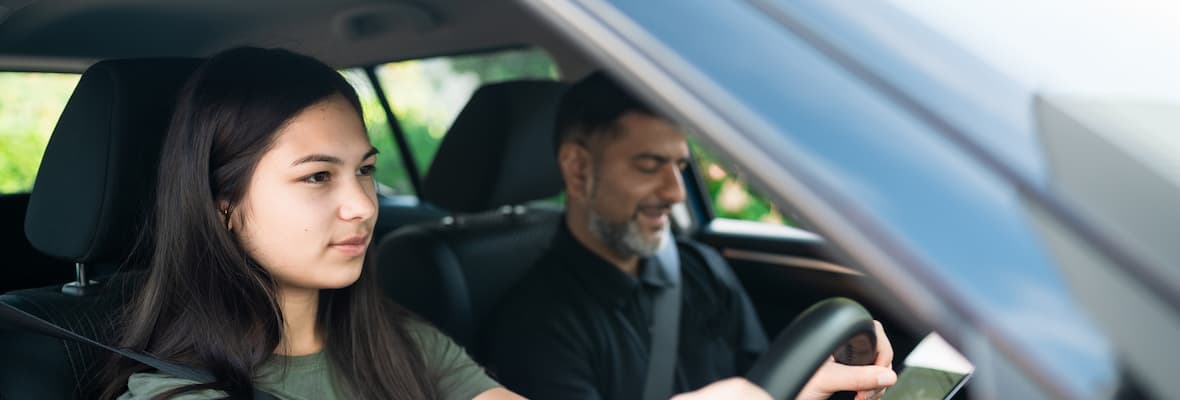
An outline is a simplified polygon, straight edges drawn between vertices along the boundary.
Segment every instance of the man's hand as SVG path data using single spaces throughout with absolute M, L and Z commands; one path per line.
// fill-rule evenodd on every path
M 885 388 L 896 383 L 897 376 L 892 369 L 893 350 L 882 326 L 878 321 L 874 321 L 875 331 L 877 339 L 877 358 L 873 365 L 867 366 L 851 366 L 835 363 L 831 357 L 826 361 L 804 387 L 796 400 L 818 400 L 827 399 L 836 392 L 845 391 L 857 391 L 856 400 L 873 400 L 878 399 L 884 394 Z
M 885 388 L 896 384 L 897 376 L 892 370 L 893 349 L 879 321 L 874 321 L 875 331 L 877 338 L 877 358 L 872 366 L 849 366 L 835 363 L 831 356 L 807 383 L 796 400 L 823 400 L 840 391 L 857 391 L 856 400 L 877 400 L 884 394 Z M 769 394 L 756 385 L 743 378 L 736 377 L 715 382 L 696 391 L 676 395 L 671 400 L 751 399 L 758 400 L 772 400 Z
M 769 394 L 758 386 L 743 378 L 735 377 L 715 382 L 704 387 L 696 391 L 680 394 L 673 397 L 672 400 L 717 400 L 726 399 L 773 400 Z

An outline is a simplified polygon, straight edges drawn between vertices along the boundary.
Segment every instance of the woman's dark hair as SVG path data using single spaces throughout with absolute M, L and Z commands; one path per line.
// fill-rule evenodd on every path
M 333 96 L 344 96 L 361 117 L 361 106 L 353 88 L 334 69 L 312 58 L 280 49 L 236 48 L 214 55 L 195 72 L 182 91 L 163 145 L 155 206 L 149 221 L 150 269 L 144 283 L 121 320 L 121 346 L 210 372 L 217 378 L 214 383 L 187 386 L 165 393 L 164 398 L 192 390 L 219 389 L 235 398 L 251 396 L 260 366 L 269 360 L 282 339 L 283 316 L 277 302 L 275 281 L 261 265 L 251 258 L 227 228 L 218 204 L 239 204 L 257 164 L 272 145 L 277 131 L 301 110 Z M 411 315 L 383 297 L 375 280 L 375 272 L 365 265 L 357 282 L 346 288 L 321 290 L 317 322 L 335 381 L 349 397 L 369 399 L 436 399 L 435 377 L 429 375 L 418 342 L 405 327 Z M 114 358 L 108 371 L 108 385 L 102 398 L 113 398 L 125 391 L 129 375 L 151 369 L 128 359 Z

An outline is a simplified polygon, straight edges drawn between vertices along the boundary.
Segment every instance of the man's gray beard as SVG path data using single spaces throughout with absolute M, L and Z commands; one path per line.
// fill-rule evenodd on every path
M 636 256 L 642 258 L 652 256 L 656 254 L 662 242 L 664 235 L 659 235 L 652 239 L 647 236 L 634 218 L 624 223 L 609 223 L 590 207 L 589 212 L 590 231 L 609 248 L 618 255 L 624 257 Z M 667 229 L 666 225 L 660 230 Z

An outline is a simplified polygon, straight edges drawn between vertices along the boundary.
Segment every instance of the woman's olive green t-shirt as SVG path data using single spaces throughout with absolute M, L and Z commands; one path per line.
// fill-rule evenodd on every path
M 466 353 L 464 349 L 433 327 L 420 323 L 412 323 L 408 326 L 412 337 L 418 338 L 427 368 L 441 379 L 437 383 L 437 390 L 443 400 L 466 400 L 471 399 L 483 392 L 500 386 L 487 375 Z M 257 387 L 283 400 L 328 400 L 349 398 L 334 383 L 326 354 L 322 352 L 303 356 L 276 356 L 261 367 L 260 376 L 256 381 Z M 128 391 L 118 398 L 121 400 L 150 399 L 163 392 L 196 382 L 157 373 L 136 373 L 128 379 Z M 225 393 L 213 389 L 186 393 L 172 398 L 186 400 L 215 399 L 227 397 Z

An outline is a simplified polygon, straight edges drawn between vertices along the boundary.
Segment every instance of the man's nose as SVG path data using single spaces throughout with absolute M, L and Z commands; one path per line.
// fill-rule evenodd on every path
M 682 171 L 674 165 L 670 165 L 665 168 L 663 175 L 659 195 L 662 201 L 670 204 L 684 202 L 686 194 L 683 182 Z

